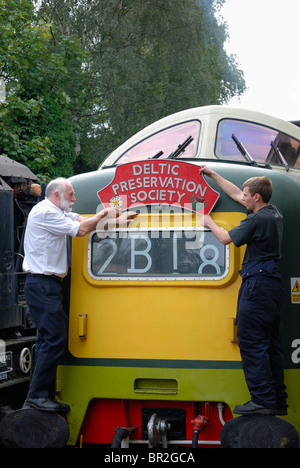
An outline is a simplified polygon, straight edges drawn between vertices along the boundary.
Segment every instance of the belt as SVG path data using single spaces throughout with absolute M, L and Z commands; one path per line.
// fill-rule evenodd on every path
M 264 260 L 266 261 L 250 262 L 243 266 L 239 272 L 241 276 L 243 281 L 251 277 L 256 276 L 266 276 L 281 279 L 281 276 L 279 271 L 278 264 L 275 260 Z
M 36 274 L 28 272 L 27 275 L 34 277 L 40 277 L 51 278 L 56 280 L 60 282 L 62 282 L 64 278 L 62 278 L 58 276 L 53 274 L 51 275 L 40 274 Z

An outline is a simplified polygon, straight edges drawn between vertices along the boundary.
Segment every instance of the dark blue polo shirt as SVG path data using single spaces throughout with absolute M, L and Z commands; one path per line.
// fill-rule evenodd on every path
M 269 260 L 279 261 L 281 257 L 281 247 L 283 232 L 283 217 L 281 211 L 275 206 L 270 204 L 255 212 L 250 212 L 244 220 L 236 227 L 229 231 L 230 237 L 235 246 L 239 247 L 243 245 L 247 244 L 246 250 L 243 262 L 243 266 L 251 262 L 263 262 Z

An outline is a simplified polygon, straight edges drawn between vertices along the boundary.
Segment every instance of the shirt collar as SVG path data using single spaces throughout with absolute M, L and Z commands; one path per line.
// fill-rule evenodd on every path
M 58 207 L 52 202 L 51 201 L 50 199 L 46 198 L 44 200 L 46 204 L 50 206 L 55 208 L 55 209 L 61 213 L 63 213 L 65 212 Z

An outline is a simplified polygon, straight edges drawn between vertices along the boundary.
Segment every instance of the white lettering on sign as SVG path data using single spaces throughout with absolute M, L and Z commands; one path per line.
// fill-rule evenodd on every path
M 299 364 L 300 362 L 300 339 L 295 339 L 292 343 L 291 347 L 296 349 L 294 350 L 291 357 L 293 363 L 295 364 Z
M 193 181 L 186 181 L 186 179 L 179 177 L 173 177 L 179 175 L 179 165 L 171 165 L 164 163 L 160 163 L 155 170 L 154 164 L 133 165 L 133 176 L 139 176 L 144 175 L 144 177 L 137 177 L 111 185 L 114 195 L 122 193 L 128 194 L 129 191 L 132 204 L 139 202 L 143 203 L 148 198 L 153 201 L 158 200 L 169 203 L 180 203 L 183 197 L 188 193 L 205 197 L 207 188 Z M 149 189 L 153 189 L 149 191 L 138 189 Z
M 155 169 L 155 164 L 151 163 L 147 163 L 149 164 L 139 165 L 133 165 L 133 173 L 136 177 L 136 175 L 147 174 L 158 174 L 165 175 L 163 174 L 171 175 L 169 174 L 178 175 L 179 165 L 170 165 L 166 163 L 160 163 L 158 164 L 158 168 Z
M 117 166 L 113 180 L 105 187 L 97 192 L 103 206 L 123 207 L 123 209 L 136 206 L 162 205 L 179 206 L 191 211 L 208 214 L 213 208 L 219 197 L 219 193 L 215 191 L 210 187 L 194 165 L 184 162 L 164 161 L 156 161 L 148 162 L 142 161 L 138 163 L 130 163 Z
M 182 193 L 183 189 L 190 193 L 204 197 L 208 188 L 191 181 L 187 183 L 185 179 L 166 177 L 164 179 L 160 177 L 153 177 L 148 177 L 133 179 L 126 181 L 122 181 L 118 184 L 112 185 L 112 189 L 115 195 L 122 193 L 127 193 L 140 188 L 154 188 L 161 187 L 166 190 L 159 189 L 150 191 L 149 194 L 149 198 L 154 200 L 157 199 L 171 201 L 169 202 L 175 201 L 180 202 L 186 193 Z M 148 195 L 147 191 L 139 191 L 138 193 L 134 192 L 130 194 L 131 202 L 134 203 L 137 201 L 143 201 Z M 170 188 L 175 189 L 177 190 L 170 190 Z

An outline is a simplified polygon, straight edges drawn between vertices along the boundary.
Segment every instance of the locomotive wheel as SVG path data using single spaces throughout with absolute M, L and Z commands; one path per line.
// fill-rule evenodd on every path
M 8 448 L 63 448 L 67 443 L 69 436 L 69 431 L 67 421 L 63 417 L 56 413 L 48 413 L 32 409 L 21 409 L 9 413 L 0 420 L 0 439 L 3 445 Z
M 22 373 L 27 374 L 30 372 L 31 366 L 31 353 L 29 349 L 24 347 L 20 354 L 19 363 L 20 371 L 21 369 Z

